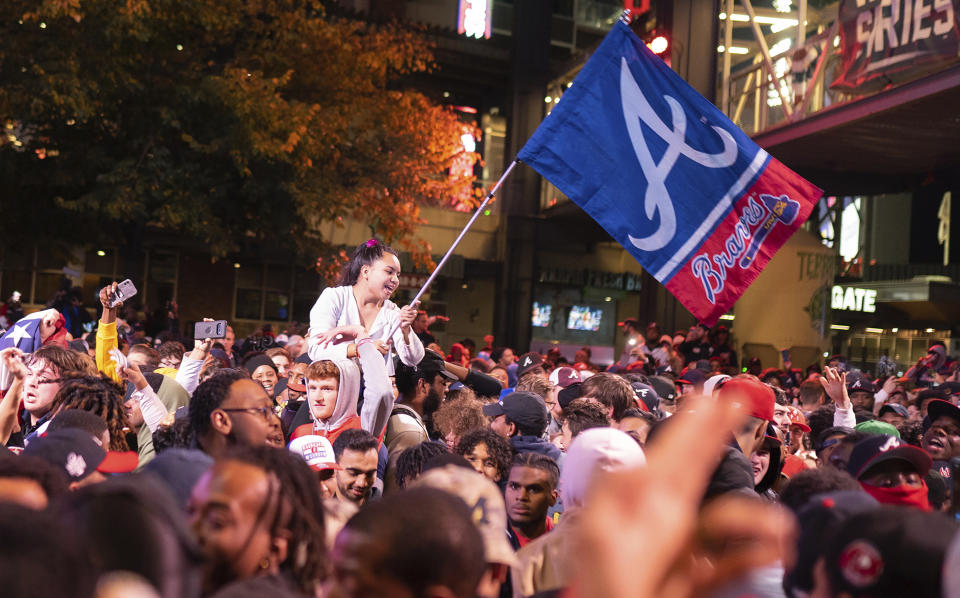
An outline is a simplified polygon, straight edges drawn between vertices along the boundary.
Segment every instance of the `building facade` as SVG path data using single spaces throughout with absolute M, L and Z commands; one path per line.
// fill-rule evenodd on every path
M 825 190 L 825 194 L 805 228 L 828 251 L 828 257 L 807 258 L 806 264 L 820 274 L 822 285 L 810 298 L 806 313 L 819 318 L 824 354 L 844 353 L 855 367 L 877 372 L 877 363 L 885 356 L 901 372 L 925 354 L 933 339 L 957 344 L 958 250 L 950 241 L 958 232 L 950 217 L 951 199 L 957 192 L 960 155 L 955 139 L 960 131 L 959 1 L 894 3 L 879 0 L 755 2 L 736 2 L 723 0 L 716 23 L 718 34 L 718 105 L 772 155 Z M 733 311 L 745 356 L 762 354 L 777 364 L 776 349 L 785 348 L 750 331 L 757 314 L 742 300 Z M 807 325 L 801 314 L 793 314 L 786 325 L 794 330 Z M 800 265 L 801 278 L 809 270 Z
M 950 197 L 957 186 L 960 89 L 957 30 L 960 0 L 916 2 L 920 11 L 895 13 L 882 0 L 828 2 L 824 0 L 594 1 L 343 0 L 337 9 L 354 18 L 404 22 L 422 29 L 435 45 L 436 68 L 408 82 L 482 131 L 478 139 L 465 140 L 484 158 L 474 171 L 483 187 L 493 184 L 559 98 L 627 4 L 652 9 L 633 25 L 640 35 L 664 35 L 669 41 L 665 61 L 773 155 L 826 191 L 804 231 L 788 243 L 726 318 L 742 358 L 760 357 L 765 366 L 778 365 L 786 349 L 799 367 L 830 353 L 845 353 L 857 366 L 871 369 L 884 354 L 905 369 L 933 339 L 955 339 L 958 243 L 951 244 Z M 531 169 L 520 164 L 468 234 L 424 298 L 425 309 L 452 319 L 432 329 L 444 347 L 462 339 L 494 334 L 498 343 L 523 349 L 557 346 L 570 355 L 579 346 L 592 346 L 596 362 L 610 361 L 622 343 L 616 323 L 627 317 L 658 322 L 666 334 L 693 324 L 691 315 L 589 217 Z M 159 309 L 169 298 L 179 301 L 183 324 L 206 316 L 232 320 L 241 335 L 270 322 L 277 330 L 305 320 L 324 284 L 313 271 L 290 264 L 288 257 L 252 251 L 218 262 L 194 242 L 148 233 L 142 254 L 131 256 L 117 247 L 93 246 L 54 256 L 41 247 L 4 250 L 0 271 L 0 294 L 20 291 L 29 308 L 42 305 L 65 283 L 81 286 L 87 307 L 94 305 L 96 289 L 115 278 L 133 278 L 147 307 Z M 453 208 L 425 208 L 419 233 L 439 258 L 466 223 L 470 214 Z M 370 231 L 359 223 L 323 224 L 325 239 L 347 247 L 363 242 Z M 402 255 L 405 272 L 396 301 L 410 300 L 428 276 Z

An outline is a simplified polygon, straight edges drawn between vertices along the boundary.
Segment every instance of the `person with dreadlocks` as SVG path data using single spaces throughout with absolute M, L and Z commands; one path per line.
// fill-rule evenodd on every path
M 326 574 L 326 549 L 324 539 L 323 505 L 314 475 L 303 460 L 283 449 L 260 447 L 237 447 L 228 451 L 202 476 L 193 489 L 187 509 L 200 548 L 206 558 L 203 585 L 203 595 L 315 596 Z
M 109 447 L 105 447 L 106 450 L 124 452 L 130 450 L 126 437 L 125 429 L 130 429 L 124 406 L 123 391 L 119 385 L 106 376 L 80 375 L 65 380 L 55 396 L 52 411 L 55 419 L 60 412 L 72 409 L 87 411 L 96 415 L 106 422 L 109 434 Z
M 3 364 L 13 380 L 0 401 L 0 443 L 10 446 L 25 446 L 27 439 L 42 431 L 53 415 L 54 399 L 64 380 L 75 375 L 96 375 L 96 368 L 89 356 L 55 345 L 42 347 L 31 354 L 25 355 L 15 348 L 6 349 L 0 354 Z M 23 408 L 22 416 L 18 423 L 17 419 L 21 404 Z

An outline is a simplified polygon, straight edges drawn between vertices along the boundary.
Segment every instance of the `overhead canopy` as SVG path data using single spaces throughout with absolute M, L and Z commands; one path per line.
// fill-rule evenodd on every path
M 958 168 L 960 162 L 960 64 L 936 73 L 865 98 L 826 108 L 796 123 L 778 125 L 753 136 L 754 140 L 775 157 L 831 194 L 843 195 L 893 193 L 913 188 L 935 172 Z
M 854 312 L 834 309 L 834 320 L 858 322 L 886 327 L 899 326 L 952 328 L 955 322 L 960 321 L 960 285 L 950 282 L 920 278 L 908 281 L 890 281 L 853 283 L 842 285 L 845 290 L 848 286 L 875 291 L 875 313 Z

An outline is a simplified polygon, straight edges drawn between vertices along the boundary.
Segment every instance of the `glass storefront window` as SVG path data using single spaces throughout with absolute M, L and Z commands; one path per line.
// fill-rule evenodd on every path
M 250 319 L 259 320 L 261 312 L 261 291 L 256 289 L 237 289 L 235 311 L 237 319 Z
M 847 339 L 840 351 L 847 356 L 852 367 L 876 375 L 877 363 L 881 357 L 886 356 L 896 363 L 897 372 L 904 373 L 921 358 L 925 356 L 932 343 L 937 340 L 949 343 L 951 332 L 944 330 L 912 330 L 900 329 L 895 332 L 887 328 L 882 334 L 872 333 L 853 333 Z
M 268 291 L 265 295 L 265 302 L 264 319 L 286 321 L 290 319 L 290 297 L 287 293 L 272 291 Z
M 324 287 L 323 282 L 314 269 L 295 266 L 285 263 L 249 263 L 241 266 L 237 273 L 237 286 L 235 310 L 235 317 L 239 319 L 257 320 L 263 322 L 287 322 L 294 321 L 301 323 L 309 323 L 309 313 Z
M 575 4 L 575 19 L 578 25 L 592 27 L 604 30 L 609 30 L 617 20 L 622 12 L 624 5 L 622 1 L 618 0 L 578 0 Z

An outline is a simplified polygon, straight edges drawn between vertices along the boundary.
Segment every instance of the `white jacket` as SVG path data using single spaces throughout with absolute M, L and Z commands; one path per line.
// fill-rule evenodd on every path
M 336 340 L 322 348 L 317 341 L 317 335 L 339 326 L 348 325 L 362 325 L 357 303 L 350 286 L 340 286 L 324 289 L 310 313 L 310 327 L 308 339 L 308 353 L 312 361 L 328 359 L 333 360 L 346 359 L 347 348 L 352 340 L 337 342 Z M 404 336 L 399 327 L 400 308 L 390 300 L 386 300 L 369 331 L 370 338 L 387 342 L 390 330 L 397 328 L 393 338 L 394 351 L 407 366 L 415 367 L 423 358 L 425 353 L 423 345 L 415 333 L 411 331 L 408 335 L 409 345 L 404 340 Z M 392 374 L 392 362 L 387 365 L 388 372 Z

